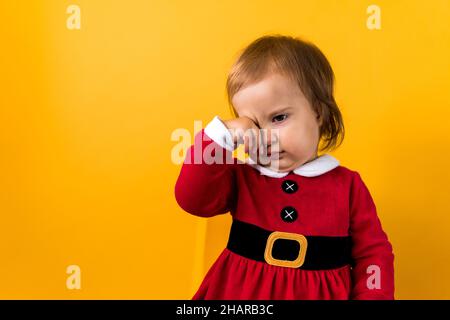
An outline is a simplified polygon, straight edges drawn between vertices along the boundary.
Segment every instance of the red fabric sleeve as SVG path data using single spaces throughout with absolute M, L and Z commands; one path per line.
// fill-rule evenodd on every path
M 392 247 L 377 215 L 376 207 L 368 189 L 360 177 L 359 173 L 355 172 L 352 183 L 352 189 L 350 199 L 350 234 L 352 238 L 353 245 L 352 250 L 352 256 L 354 260 L 354 265 L 352 269 L 352 280 L 353 284 L 351 298 L 357 300 L 394 299 L 394 257 Z M 375 273 L 379 274 L 380 282 L 374 281 Z
M 204 128 L 196 134 L 193 145 L 188 148 L 185 159 L 175 186 L 175 195 L 178 205 L 189 213 L 197 216 L 208 217 L 226 213 L 235 208 L 236 200 L 236 188 L 235 167 L 237 164 L 237 159 L 232 156 L 232 152 L 222 147 L 214 141 L 206 134 Z M 208 155 L 214 156 L 216 161 L 210 161 L 206 160 Z

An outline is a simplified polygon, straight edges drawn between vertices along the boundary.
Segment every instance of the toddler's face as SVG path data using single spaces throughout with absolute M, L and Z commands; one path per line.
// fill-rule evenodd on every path
M 272 149 L 269 142 L 268 150 L 276 159 L 278 151 L 278 158 L 267 165 L 265 161 L 263 165 L 280 172 L 287 172 L 317 157 L 317 151 L 319 136 L 320 121 L 309 102 L 296 83 L 291 80 L 286 76 L 276 73 L 270 73 L 262 80 L 244 87 L 233 96 L 232 102 L 239 117 L 245 116 L 253 120 L 260 129 L 276 129 L 279 149 L 275 150 L 276 142 Z M 260 159 L 251 159 L 261 164 Z

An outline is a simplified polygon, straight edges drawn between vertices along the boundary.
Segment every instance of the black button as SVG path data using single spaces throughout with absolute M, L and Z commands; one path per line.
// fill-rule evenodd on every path
M 296 220 L 298 216 L 297 211 L 296 209 L 290 206 L 286 206 L 288 207 L 284 207 L 281 212 L 281 217 L 283 221 L 288 222 L 292 222 Z
M 282 187 L 283 191 L 290 194 L 295 192 L 298 190 L 298 186 L 296 182 L 291 180 L 284 180 L 282 183 Z

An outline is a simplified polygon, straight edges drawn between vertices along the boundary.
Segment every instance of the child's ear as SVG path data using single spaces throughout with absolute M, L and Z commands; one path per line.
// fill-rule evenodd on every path
M 317 114 L 316 116 L 317 122 L 318 120 L 319 127 L 321 127 L 323 122 L 323 119 L 320 114 Z
M 323 123 L 323 118 L 322 114 L 323 106 L 320 102 L 318 102 L 314 109 L 316 115 L 316 119 L 318 123 L 319 127 L 321 127 Z

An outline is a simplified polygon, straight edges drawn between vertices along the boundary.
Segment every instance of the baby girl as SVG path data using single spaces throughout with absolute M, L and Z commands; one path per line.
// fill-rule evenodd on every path
M 194 143 L 188 150 L 175 187 L 175 197 L 182 209 L 196 216 L 209 217 L 230 212 L 233 219 L 227 245 L 207 273 L 193 299 L 394 299 L 394 272 L 392 247 L 380 223 L 374 202 L 359 173 L 341 165 L 338 160 L 327 152 L 336 149 L 342 142 L 344 131 L 342 116 L 334 97 L 334 73 L 326 57 L 314 44 L 289 36 L 272 35 L 259 38 L 244 49 L 232 67 L 227 80 L 227 94 L 234 118 L 227 121 L 216 116 L 195 137 Z M 243 161 L 233 157 L 232 153 L 243 143 L 249 156 Z M 205 154 L 221 161 L 205 161 Z

